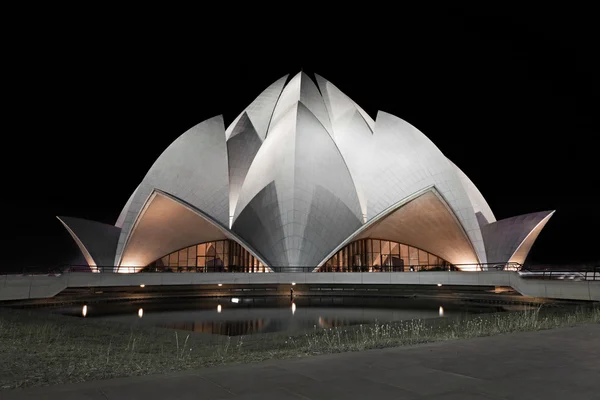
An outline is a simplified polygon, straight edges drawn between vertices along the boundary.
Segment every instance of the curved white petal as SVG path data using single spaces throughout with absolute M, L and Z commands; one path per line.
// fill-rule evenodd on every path
M 259 95 L 233 122 L 226 130 L 226 138 L 229 139 L 239 133 L 239 127 L 236 128 L 242 115 L 246 114 L 256 132 L 261 139 L 261 142 L 265 138 L 268 128 L 275 106 L 287 79 L 289 75 L 286 75 L 272 84 Z
M 269 133 L 272 127 L 276 125 L 293 107 L 294 109 L 299 101 L 310 110 L 320 122 L 330 135 L 331 133 L 331 124 L 327 110 L 322 97 L 318 89 L 315 84 L 304 72 L 300 72 L 292 78 L 283 90 L 273 113 Z
M 229 192 L 227 150 L 222 116 L 217 116 L 195 126 L 176 139 L 159 157 L 152 166 L 142 181 L 131 202 L 123 223 L 115 259 L 115 265 L 120 265 L 123 248 L 128 239 L 133 224 L 146 201 L 155 188 L 170 193 L 195 207 L 208 215 L 224 226 L 228 226 L 229 214 Z
M 121 212 L 115 224 L 115 226 L 121 228 L 124 222 L 127 215 L 127 213 L 130 207 L 134 197 L 136 193 L 139 188 L 139 184 L 138 186 L 130 196 L 124 207 Z
M 236 134 L 231 136 L 227 142 L 227 146 L 229 167 L 229 182 L 230 186 L 229 197 L 229 225 L 230 229 L 240 191 L 249 169 L 258 151 L 262 144 L 262 141 L 259 136 L 246 113 L 244 113 L 238 122 L 238 126 L 243 126 Z M 239 129 L 235 127 L 234 132 Z
M 492 211 L 484 197 L 475 185 L 462 170 L 458 168 L 455 164 L 448 160 L 455 169 L 466 191 L 474 211 L 476 215 L 481 214 L 478 219 L 480 226 L 497 221 Z
M 367 218 L 371 219 L 396 202 L 433 184 L 450 206 L 467 233 L 481 262 L 486 263 L 485 249 L 479 225 L 467 194 L 454 168 L 442 153 L 426 136 L 404 120 L 387 113 L 380 111 L 377 116 L 369 158 L 368 171 L 369 179 L 366 184 L 368 196 Z
M 358 106 L 335 86 L 321 77 L 317 75 L 317 81 L 327 107 L 332 125 L 333 137 L 351 173 L 361 206 L 362 219 L 365 223 L 367 219 L 367 205 L 368 191 L 366 187 L 367 181 L 371 179 L 369 166 L 370 162 L 369 155 L 365 150 L 370 148 L 372 137 L 372 128 L 361 112 Z
M 535 240 L 547 222 L 555 211 L 544 211 L 520 215 L 500 220 L 486 225 L 482 227 L 482 232 L 485 244 L 489 262 L 493 263 L 516 262 L 523 264 Z
M 326 105 L 329 115 L 331 121 L 335 132 L 335 123 L 338 119 L 347 114 L 356 110 L 361 116 L 371 132 L 372 133 L 374 129 L 375 123 L 373 119 L 357 104 L 334 85 L 319 75 L 315 74 L 318 85 Z
M 271 266 L 315 266 L 329 251 L 361 225 L 361 213 L 353 182 L 347 167 L 333 140 L 318 119 L 303 103 L 298 102 L 272 126 L 247 175 L 237 205 L 233 223 L 233 230 L 246 240 L 263 255 Z
M 71 235 L 82 252 L 89 266 L 93 268 L 99 266 L 112 266 L 114 260 L 117 243 L 121 229 L 118 227 L 94 221 L 71 217 L 60 216 L 56 218 L 61 222 Z

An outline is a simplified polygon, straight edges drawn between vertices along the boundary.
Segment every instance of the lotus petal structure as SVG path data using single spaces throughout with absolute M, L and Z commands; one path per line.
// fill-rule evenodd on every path
M 114 226 L 68 217 L 59 217 L 80 248 L 92 270 L 100 266 L 110 266 L 119 272 L 137 272 L 149 267 L 194 271 L 222 271 L 237 270 L 249 272 L 292 271 L 308 267 L 312 271 L 407 271 L 415 269 L 455 268 L 461 270 L 486 269 L 489 264 L 515 263 L 523 264 L 534 241 L 554 211 L 537 212 L 498 221 L 475 184 L 421 132 L 409 123 L 381 110 L 374 120 L 358 105 L 330 82 L 317 75 L 315 81 L 302 72 L 292 77 L 285 76 L 268 86 L 227 128 L 221 115 L 200 123 L 182 134 L 160 155 L 126 203 Z

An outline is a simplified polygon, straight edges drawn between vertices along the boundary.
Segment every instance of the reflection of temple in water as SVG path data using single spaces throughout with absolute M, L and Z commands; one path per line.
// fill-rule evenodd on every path
M 210 321 L 188 322 L 182 322 L 167 324 L 160 324 L 159 327 L 191 331 L 201 333 L 214 334 L 230 336 L 237 336 L 257 333 L 263 331 L 269 324 L 269 320 L 259 319 L 252 320 L 228 321 Z

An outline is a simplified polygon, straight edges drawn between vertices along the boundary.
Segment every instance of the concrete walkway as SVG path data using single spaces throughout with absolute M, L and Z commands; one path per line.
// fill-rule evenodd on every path
M 369 399 L 373 400 L 394 399 L 571 399 L 600 399 L 600 324 L 572 328 L 512 334 L 407 347 L 311 357 L 297 360 L 271 361 L 258 364 L 231 366 L 154 376 L 126 378 L 80 384 L 7 391 L 0 391 L 1 400 L 26 399 L 68 400 L 73 399 L 162 399 L 278 399 Z

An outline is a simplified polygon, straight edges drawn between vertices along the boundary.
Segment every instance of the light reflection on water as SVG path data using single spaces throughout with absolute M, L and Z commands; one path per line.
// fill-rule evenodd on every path
M 437 300 L 334 298 L 297 298 L 292 302 L 288 299 L 255 299 L 244 298 L 208 299 L 175 303 L 156 302 L 95 304 L 92 309 L 77 307 L 57 308 L 53 312 L 89 318 L 96 318 L 141 326 L 152 326 L 231 336 L 287 331 L 298 331 L 316 328 L 329 328 L 371 323 L 454 316 L 458 314 L 502 311 L 501 307 L 459 305 Z

